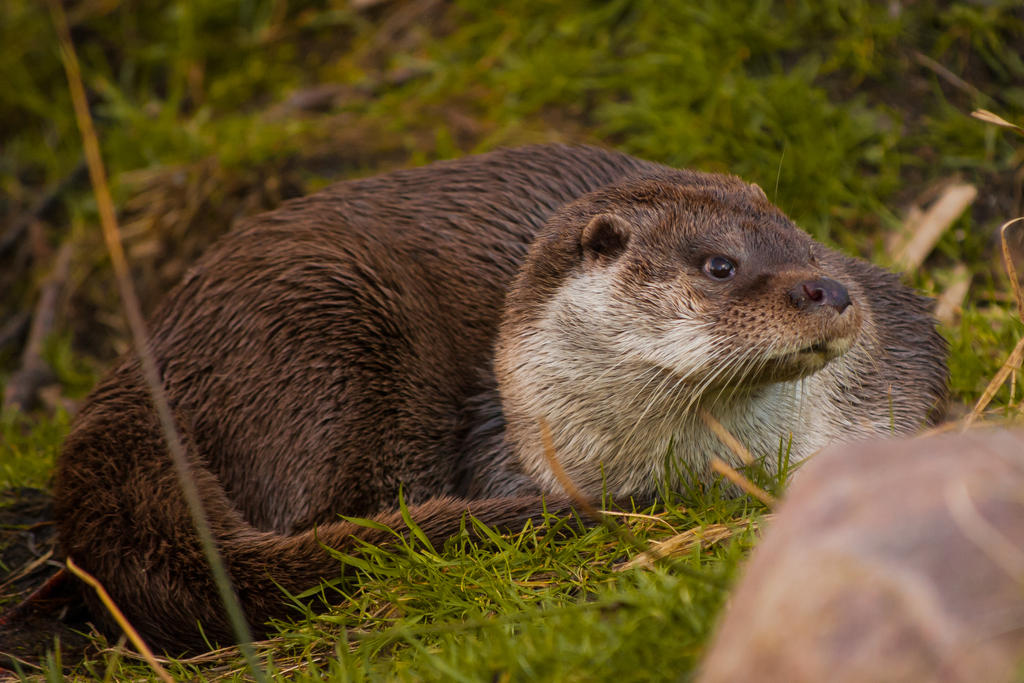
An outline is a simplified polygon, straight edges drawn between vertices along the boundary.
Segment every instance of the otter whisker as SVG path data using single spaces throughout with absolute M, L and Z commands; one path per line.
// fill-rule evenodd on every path
M 627 450 L 626 448 L 631 442 L 643 420 L 652 407 L 660 403 L 660 391 L 662 386 L 673 379 L 672 375 L 668 373 L 663 373 L 662 380 L 651 394 L 650 398 L 647 402 L 643 410 L 634 422 L 630 430 L 622 441 L 623 445 L 623 451 Z
M 730 349 L 728 354 L 724 357 L 714 359 L 715 365 L 714 370 L 707 375 L 702 383 L 695 388 L 693 395 L 687 408 L 688 412 L 702 398 L 706 390 L 713 385 L 721 377 L 730 371 L 737 361 L 743 358 L 748 351 L 740 347 Z

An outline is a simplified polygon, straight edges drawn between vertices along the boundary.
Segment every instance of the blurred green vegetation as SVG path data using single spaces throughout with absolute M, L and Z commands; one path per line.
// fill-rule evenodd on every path
M 513 144 L 551 140 L 598 143 L 674 165 L 734 173 L 757 183 L 807 231 L 852 253 L 889 263 L 889 238 L 901 225 L 909 206 L 951 178 L 976 184 L 980 196 L 909 281 L 933 295 L 941 294 L 956 265 L 966 265 L 974 285 L 957 322 L 943 330 L 951 342 L 951 385 L 957 402 L 977 399 L 1022 333 L 999 258 L 997 228 L 1022 211 L 1023 139 L 967 116 L 977 106 L 1024 124 L 1024 8 L 1018 0 L 939 2 L 843 0 L 702 0 L 693 2 L 538 0 L 501 4 L 486 1 L 70 0 L 66 6 L 142 298 L 150 307 L 206 245 L 237 219 L 341 178 Z M 322 617 L 297 611 L 298 624 L 264 652 L 280 665 L 299 661 L 300 678 L 575 679 L 687 676 L 726 593 L 683 572 L 612 572 L 615 556 L 627 553 L 595 529 L 554 550 L 521 555 L 504 540 L 488 550 L 453 548 L 442 559 L 422 549 L 375 555 L 342 609 Z M 34 0 L 0 2 L 0 242 L 17 225 L 28 225 L 14 245 L 0 252 L 0 324 L 33 306 L 56 249 L 69 241 L 75 250 L 55 332 L 45 349 L 63 398 L 29 414 L 0 417 L 0 486 L 44 486 L 69 419 L 63 407 L 81 396 L 127 343 L 88 185 L 75 176 L 82 154 L 47 4 Z M 732 543 L 696 551 L 684 561 L 695 571 L 726 581 L 753 540 L 745 530 Z M 699 514 L 676 508 L 666 518 L 679 529 L 759 518 L 712 496 Z M 146 675 L 127 659 L 111 656 L 82 665 L 95 674 Z M 1019 414 L 1020 381 L 997 394 L 994 415 Z M 0 387 L 19 365 L 17 343 L 0 348 Z M 233 664 L 181 664 L 180 674 L 233 675 Z M 71 178 L 46 211 L 36 212 L 40 199 Z M 535 587 L 527 578 L 544 562 L 554 563 Z M 486 564 L 489 552 L 507 566 Z
M 59 446 L 67 430 L 70 420 L 66 411 L 58 410 L 50 418 L 30 421 L 26 416 L 11 412 L 0 415 L 0 490 L 29 486 L 44 487 L 48 485 Z
M 331 132 L 332 115 L 267 119 L 267 110 L 299 89 L 325 83 L 349 87 L 327 113 L 347 112 L 372 120 L 417 162 L 542 137 L 594 139 L 667 164 L 733 172 L 762 185 L 796 220 L 817 236 L 849 242 L 846 227 L 896 220 L 890 200 L 910 167 L 934 176 L 953 171 L 974 175 L 1006 168 L 1016 151 L 1007 136 L 965 116 L 972 106 L 987 106 L 1012 117 L 1024 109 L 1024 65 L 1018 45 L 1023 31 L 1019 4 L 880 3 L 863 1 L 666 3 L 625 0 L 604 3 L 528 1 L 509 7 L 467 0 L 441 10 L 432 3 L 408 3 L 392 11 L 360 12 L 340 3 L 194 1 L 190 2 L 80 2 L 70 12 L 111 175 L 214 156 L 224 164 L 248 165 L 298 154 Z M 5 131 L 0 178 L 11 201 L 69 173 L 81 153 L 48 16 L 40 3 L 15 0 L 0 10 L 0 70 L 8 84 L 0 92 L 0 130 Z M 960 92 L 914 61 L 916 53 L 980 74 L 970 93 Z M 470 136 L 445 114 L 452 112 L 474 119 Z

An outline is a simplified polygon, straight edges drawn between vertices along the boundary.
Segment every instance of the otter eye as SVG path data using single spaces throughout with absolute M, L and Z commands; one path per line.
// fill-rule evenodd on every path
M 714 279 L 721 280 L 727 280 L 735 276 L 736 268 L 732 261 L 722 256 L 712 256 L 707 259 L 704 264 L 704 272 Z

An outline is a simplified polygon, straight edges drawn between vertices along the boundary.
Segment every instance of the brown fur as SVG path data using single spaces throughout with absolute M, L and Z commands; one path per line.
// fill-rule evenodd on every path
M 818 271 L 839 270 L 872 324 L 869 351 L 888 358 L 865 377 L 848 377 L 849 405 L 892 403 L 901 431 L 917 426 L 944 394 L 943 349 L 923 300 L 874 267 L 831 252 L 799 232 L 756 191 L 735 178 L 679 171 L 599 149 L 546 146 L 503 151 L 340 184 L 251 220 L 216 243 L 167 297 L 151 321 L 152 344 L 213 530 L 250 622 L 259 634 L 269 618 L 288 616 L 279 590 L 300 591 L 341 570 L 319 544 L 351 550 L 352 536 L 383 543 L 389 536 L 339 521 L 338 515 L 369 516 L 402 529 L 396 508 L 400 489 L 429 538 L 439 542 L 457 532 L 466 510 L 488 523 L 513 529 L 540 515 L 543 485 L 524 466 L 527 418 L 516 416 L 517 438 L 508 436 L 491 360 L 506 292 L 511 288 L 503 330 L 506 339 L 528 328 L 539 307 L 571 273 L 603 263 L 581 247 L 581 234 L 592 215 L 607 210 L 624 214 L 633 226 L 650 224 L 649 214 L 706 226 L 703 242 L 716 245 L 715 223 L 725 213 L 767 220 L 763 237 L 731 236 L 765 263 L 812 258 Z M 100 579 L 150 644 L 170 651 L 204 648 L 196 623 L 213 643 L 232 640 L 135 360 L 129 356 L 98 386 L 77 418 L 63 450 L 57 476 L 57 512 L 64 551 Z M 663 241 L 657 245 L 630 238 L 631 276 L 639 282 L 678 279 L 680 254 L 671 228 L 637 235 Z M 546 499 L 553 511 L 568 510 L 567 499 L 554 494 Z M 657 295 L 651 304 L 638 299 L 638 315 L 657 314 Z M 621 187 L 575 200 L 610 184 Z M 532 254 L 512 287 L 532 241 Z

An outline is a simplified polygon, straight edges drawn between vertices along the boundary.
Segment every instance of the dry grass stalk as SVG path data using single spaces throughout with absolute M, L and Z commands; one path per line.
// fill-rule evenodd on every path
M 654 515 L 631 512 L 625 512 L 605 510 L 602 514 L 609 516 L 613 516 L 631 519 L 635 519 L 646 520 L 666 526 L 674 533 L 679 533 L 677 529 L 667 521 L 660 516 Z M 685 510 L 679 507 L 680 511 Z
M 966 431 L 983 412 L 997 392 L 1012 372 L 1019 369 L 1024 358 L 1024 338 L 1021 338 L 1003 365 L 990 382 L 969 415 L 964 418 L 961 430 Z
M 1011 228 L 1018 229 L 1024 227 L 1024 217 L 1020 217 L 1004 223 L 1001 227 L 1000 232 L 1002 253 L 1006 270 L 1010 280 L 1018 310 L 1018 318 L 1024 321 L 1024 295 L 1009 244 L 1009 233 Z
M 942 325 L 951 326 L 955 321 L 959 313 L 962 309 L 963 303 L 969 290 L 971 282 L 971 274 L 966 264 L 958 264 L 954 269 L 951 280 L 951 284 L 937 297 L 934 315 Z
M 159 663 L 151 650 L 114 602 L 102 584 L 90 574 L 76 565 L 72 558 L 68 557 L 66 563 L 68 569 L 80 579 L 94 589 L 101 601 L 138 651 L 160 679 L 168 683 L 173 683 L 173 679 Z
M 745 477 L 732 467 L 719 458 L 713 457 L 710 464 L 712 469 L 740 488 L 746 493 L 758 499 L 770 508 L 774 508 L 778 502 L 776 498 L 762 489 Z
M 750 465 L 755 461 L 747 448 L 716 419 L 707 411 L 701 408 L 700 413 L 701 417 L 705 423 L 712 431 L 739 459 L 745 465 Z
M 596 508 L 580 491 L 562 467 L 557 457 L 551 432 L 547 421 L 541 418 L 539 424 L 545 458 L 557 480 L 577 507 L 593 520 L 601 524 L 622 541 L 643 552 L 650 552 L 650 546 L 647 542 L 635 536 L 629 528 L 615 522 L 612 518 Z
M 562 467 L 557 457 L 552 435 L 547 421 L 542 418 L 538 421 L 543 445 L 543 451 L 545 458 L 555 477 L 576 506 L 592 519 L 612 523 L 611 520 L 606 520 L 599 510 L 585 497 Z
M 973 202 L 977 195 L 977 188 L 969 184 L 950 184 L 925 212 L 916 215 L 912 214 L 917 220 L 908 220 L 905 226 L 910 235 L 906 242 L 896 252 L 895 261 L 903 271 L 912 271 L 920 267 L 942 235 Z
M 663 541 L 651 543 L 653 549 L 638 555 L 631 560 L 617 567 L 618 572 L 636 568 L 650 568 L 657 561 L 663 558 L 671 556 L 685 555 L 698 546 L 707 547 L 730 538 L 738 532 L 747 528 L 759 528 L 761 522 L 750 519 L 743 520 L 744 524 L 715 524 L 704 527 L 687 530 Z M 764 516 L 763 520 L 769 520 L 774 516 L 770 514 Z
M 747 493 L 760 500 L 769 507 L 774 507 L 778 501 L 773 496 L 756 485 L 718 457 L 711 457 L 711 468 Z M 701 409 L 700 413 L 704 422 L 712 431 L 733 453 L 742 462 L 746 465 L 752 464 L 755 460 L 748 450 L 715 418 L 705 410 Z
M 969 415 L 963 421 L 961 430 L 965 432 L 982 413 L 1005 381 L 1015 371 L 1019 369 L 1024 358 L 1024 338 L 1021 338 L 1016 345 L 1002 366 L 990 382 Z M 1011 281 L 1018 310 L 1018 314 L 1024 321 L 1024 297 L 1007 242 L 1009 228 L 1023 221 L 1023 217 L 1004 223 L 1000 230 L 1004 263 Z
M 971 113 L 971 116 L 984 122 L 1011 129 L 1024 136 L 1024 128 L 1009 122 L 997 115 L 987 110 L 981 109 L 977 109 Z
M 176 658 L 164 656 L 154 656 L 155 661 L 161 664 L 201 665 L 214 664 L 235 660 L 241 654 L 238 646 L 227 646 L 205 652 L 201 654 L 186 657 Z M 123 650 L 116 646 L 101 650 L 100 654 L 114 654 L 133 661 L 145 661 L 144 655 L 130 650 Z M 262 649 L 270 650 L 284 642 L 280 637 L 261 641 L 256 641 L 251 644 Z M 244 673 L 242 669 L 238 674 Z
M 952 86 L 968 94 L 973 98 L 980 98 L 984 96 L 978 88 L 967 82 L 939 62 L 928 56 L 918 51 L 914 51 L 913 54 L 915 61 L 929 69 Z

